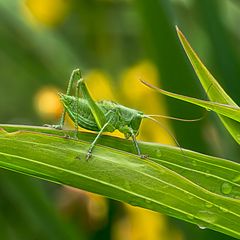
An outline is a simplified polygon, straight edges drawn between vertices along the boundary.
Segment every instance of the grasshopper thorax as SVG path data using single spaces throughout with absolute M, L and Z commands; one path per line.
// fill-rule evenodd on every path
M 133 135 L 137 136 L 136 135 L 138 134 L 141 123 L 143 117 L 143 113 L 137 110 L 129 108 L 119 104 L 116 104 L 116 113 L 118 114 L 119 118 L 118 122 L 116 125 L 118 130 L 124 134 L 126 138 L 128 138 Z

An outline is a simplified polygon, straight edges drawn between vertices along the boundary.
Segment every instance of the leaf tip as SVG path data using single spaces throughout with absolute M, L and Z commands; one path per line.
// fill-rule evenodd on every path
M 178 36 L 180 40 L 183 38 L 184 38 L 184 34 L 182 32 L 178 27 L 176 24 L 176 27 L 175 25 L 176 29 Z

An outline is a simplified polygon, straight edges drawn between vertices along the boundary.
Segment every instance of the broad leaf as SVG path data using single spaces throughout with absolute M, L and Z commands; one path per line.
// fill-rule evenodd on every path
M 131 141 L 105 136 L 100 139 L 102 145 L 97 145 L 93 152 L 93 156 L 89 161 L 85 160 L 87 150 L 95 135 L 93 134 L 82 133 L 79 140 L 69 139 L 66 134 L 71 136 L 73 132 L 60 131 L 44 128 L 0 125 L 5 129 L 0 132 L 0 167 L 42 178 L 46 180 L 69 185 L 103 195 L 115 199 L 163 213 L 197 224 L 202 227 L 210 228 L 240 239 L 240 230 L 239 226 L 240 218 L 240 166 L 233 162 L 173 147 L 149 143 L 140 143 L 140 147 L 143 153 L 150 156 L 146 159 L 141 159 L 137 156 L 128 152 L 136 153 Z

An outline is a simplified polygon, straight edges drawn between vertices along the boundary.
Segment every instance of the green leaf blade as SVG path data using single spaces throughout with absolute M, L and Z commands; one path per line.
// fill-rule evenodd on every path
M 142 80 L 141 81 L 142 83 L 151 88 L 167 96 L 169 96 L 177 99 L 182 100 L 186 102 L 192 103 L 199 106 L 208 109 L 206 110 L 211 110 L 216 112 L 217 113 L 232 119 L 238 122 L 240 122 L 240 108 L 236 105 L 229 105 L 216 102 L 207 101 L 195 98 L 182 95 L 170 92 L 167 91 L 154 86 Z
M 142 80 L 141 81 L 146 85 L 151 88 L 152 88 L 165 95 L 188 102 L 206 108 L 206 109 L 215 111 L 218 115 L 225 127 L 239 145 L 240 143 L 240 107 L 231 99 L 220 85 L 203 64 L 200 59 L 194 51 L 189 43 L 181 31 L 176 26 L 178 36 L 185 51 L 204 89 L 208 96 L 211 101 L 206 101 L 169 92 L 158 88 Z
M 202 85 L 210 100 L 221 103 L 230 105 L 237 106 L 237 105 L 224 90 L 208 70 L 204 65 L 189 43 L 186 38 L 180 30 L 176 27 L 177 32 L 178 36 L 187 55 L 199 79 Z
M 187 55 L 200 81 L 202 85 L 210 100 L 216 102 L 238 107 L 237 105 L 231 98 L 224 90 L 208 70 L 201 61 L 181 31 L 176 27 L 177 32 L 178 36 Z M 227 118 L 230 116 L 223 115 L 225 116 L 219 115 L 219 117 L 222 122 L 226 128 L 238 144 L 240 144 L 240 125 L 237 121 L 237 124 L 234 120 Z
M 239 223 L 240 219 L 239 200 L 233 195 L 212 192 L 199 185 L 187 178 L 190 174 L 181 174 L 182 170 L 177 172 L 177 167 L 171 169 L 166 163 L 170 160 L 171 166 L 180 165 L 184 159 L 194 167 L 199 166 L 198 172 L 207 173 L 201 169 L 206 165 L 200 163 L 205 161 L 202 155 L 171 147 L 154 144 L 141 143 L 140 146 L 144 153 L 149 154 L 150 159 L 141 159 L 135 155 L 127 153 L 126 149 L 132 149 L 132 143 L 128 141 L 116 138 L 102 137 L 101 142 L 102 146 L 98 146 L 94 149 L 93 158 L 88 161 L 85 160 L 86 153 L 89 146 L 89 139 L 94 137 L 89 134 L 81 134 L 79 141 L 63 138 L 65 132 L 46 129 L 47 134 L 43 133 L 23 131 L 10 133 L 1 131 L 0 138 L 0 166 L 8 169 L 43 178 L 47 180 L 70 185 L 76 187 L 97 193 L 115 199 L 163 213 L 206 227 L 240 238 Z M 240 170 L 238 165 L 230 162 L 222 160 L 223 164 L 220 166 L 220 161 L 208 156 L 204 157 L 211 162 L 220 168 L 225 168 L 227 172 L 234 172 L 235 176 L 240 176 Z M 113 149 L 111 145 L 121 146 L 119 150 Z M 193 159 L 199 161 L 197 166 L 192 163 Z M 43 131 L 43 128 L 39 128 L 38 131 Z M 12 127 L 5 127 L 9 130 Z M 215 176 L 224 178 L 225 176 Z M 213 175 L 212 169 L 209 169 Z

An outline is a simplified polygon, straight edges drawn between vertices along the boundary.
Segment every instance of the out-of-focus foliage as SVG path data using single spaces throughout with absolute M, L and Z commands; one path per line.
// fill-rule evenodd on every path
M 177 39 L 174 27 L 175 23 L 184 31 L 192 45 L 235 102 L 239 105 L 240 73 L 239 32 L 238 28 L 240 19 L 240 3 L 235 0 L 175 0 L 131 1 L 83 0 L 77 1 L 71 0 L 0 0 L 0 116 L 0 123 L 36 124 L 55 123 L 61 112 L 61 108 L 55 94 L 59 89 L 64 92 L 71 70 L 77 67 L 81 68 L 96 99 L 111 99 L 151 114 L 167 114 L 183 118 L 195 118 L 201 115 L 202 111 L 193 106 L 163 98 L 138 83 L 140 78 L 171 91 L 182 93 L 190 96 L 204 98 L 193 72 Z M 191 225 L 141 210 L 137 211 L 116 202 L 102 199 L 86 193 L 67 188 L 45 183 L 3 171 L 1 171 L 0 191 L 1 195 L 0 215 L 2 239 L 85 239 L 167 239 L 231 239 L 231 238 L 212 231 L 200 229 Z M 239 158 L 239 147 L 229 136 L 215 117 L 211 115 L 200 123 L 161 122 L 174 133 L 182 147 L 235 160 Z M 146 121 L 142 127 L 139 138 L 143 140 L 175 143 L 159 125 Z M 72 123 L 68 121 L 68 128 Z M 160 132 L 164 134 L 158 138 Z

